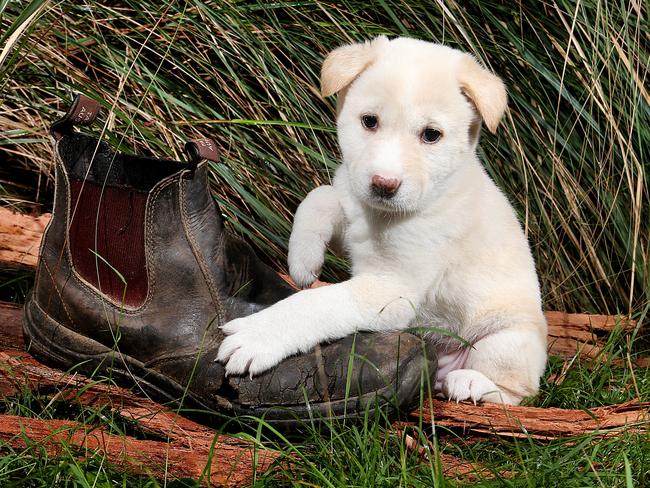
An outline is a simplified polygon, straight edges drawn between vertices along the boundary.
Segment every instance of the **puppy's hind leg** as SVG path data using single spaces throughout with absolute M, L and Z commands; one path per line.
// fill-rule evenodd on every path
M 305 288 L 310 286 L 319 276 L 324 260 L 327 244 L 340 232 L 344 220 L 343 213 L 335 187 L 327 185 L 318 187 L 310 192 L 297 209 L 289 242 L 288 260 L 290 275 L 299 287 Z
M 503 329 L 489 335 L 475 343 L 469 353 L 463 368 L 449 372 L 443 382 L 443 393 L 450 399 L 459 401 L 461 400 L 484 401 L 517 405 L 526 397 L 536 394 L 539 387 L 539 381 L 544 371 L 546 360 L 546 327 L 544 323 L 537 326 Z

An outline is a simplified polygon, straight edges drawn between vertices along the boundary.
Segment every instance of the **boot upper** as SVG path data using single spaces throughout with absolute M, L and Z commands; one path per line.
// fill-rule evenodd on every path
M 71 350 L 83 350 L 86 339 L 129 357 L 153 376 L 163 378 L 163 382 L 186 388 L 199 405 L 222 410 L 259 412 L 262 407 L 287 405 L 294 414 L 301 403 L 310 412 L 310 402 L 347 405 L 348 397 L 358 399 L 368 392 L 379 392 L 411 399 L 420 383 L 421 365 L 433 359 L 423 352 L 421 339 L 408 334 L 360 334 L 317 347 L 315 352 L 289 358 L 273 369 L 256 378 L 225 378 L 223 365 L 213 361 L 223 337 L 220 326 L 233 318 L 248 315 L 274 303 L 295 291 L 257 257 L 248 245 L 225 232 L 218 210 L 209 190 L 207 160 L 192 166 L 182 162 L 126 155 L 113 150 L 108 144 L 91 136 L 68 129 L 56 137 L 55 150 L 56 183 L 53 216 L 44 235 L 31 304 L 45 320 L 57 324 L 49 340 L 76 342 L 57 346 Z M 76 335 L 60 334 L 56 330 L 67 330 Z

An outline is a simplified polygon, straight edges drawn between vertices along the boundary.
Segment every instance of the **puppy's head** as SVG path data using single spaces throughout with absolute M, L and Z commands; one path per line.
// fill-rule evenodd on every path
M 495 131 L 507 105 L 507 95 L 502 81 L 485 69 L 470 55 L 444 46 L 406 38 L 390 40 L 382 36 L 370 42 L 343 46 L 330 53 L 323 64 L 321 76 L 321 90 L 324 97 L 338 93 L 338 135 L 353 194 L 368 205 L 386 211 L 415 211 L 439 195 L 449 177 L 471 158 L 474 153 L 483 121 L 491 132 Z

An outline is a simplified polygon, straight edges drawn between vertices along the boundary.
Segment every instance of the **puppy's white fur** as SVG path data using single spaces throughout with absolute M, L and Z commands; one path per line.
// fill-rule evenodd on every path
M 494 133 L 505 110 L 508 99 L 502 81 L 479 65 L 471 56 L 450 48 L 412 39 L 380 37 L 371 42 L 344 46 L 330 53 L 322 66 L 322 95 L 339 94 L 338 134 L 343 158 L 332 185 L 315 188 L 298 207 L 289 244 L 290 275 L 302 287 L 310 285 L 320 273 L 326 246 L 333 239 L 340 238 L 352 262 L 352 278 L 339 284 L 302 291 L 254 315 L 234 320 L 223 326 L 227 336 L 219 351 L 218 359 L 225 362 L 228 374 L 261 373 L 291 354 L 308 351 L 320 342 L 339 338 L 359 330 L 394 330 L 416 325 L 445 329 L 465 339 L 471 347 L 445 335 L 429 334 L 440 356 L 436 386 L 451 399 L 492 401 L 515 404 L 536 392 L 545 366 L 547 326 L 542 312 L 538 281 L 528 244 L 509 202 L 489 178 L 477 159 L 476 149 L 482 120 Z M 372 178 L 376 175 L 402 182 L 392 199 L 372 192 Z M 426 143 L 422 135 L 425 128 L 439 130 L 443 135 L 436 143 Z M 377 116 L 378 127 L 370 131 L 362 123 L 363 114 Z

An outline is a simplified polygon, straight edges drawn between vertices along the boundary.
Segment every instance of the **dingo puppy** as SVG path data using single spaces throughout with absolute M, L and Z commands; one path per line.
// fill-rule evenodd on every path
M 322 186 L 310 192 L 297 210 L 289 245 L 289 273 L 300 286 L 308 287 L 319 275 L 328 241 L 340 239 L 351 260 L 353 278 L 341 283 L 300 292 L 256 314 L 231 321 L 223 327 L 227 336 L 219 351 L 218 360 L 225 362 L 228 374 L 260 373 L 293 353 L 306 352 L 320 342 L 336 339 L 360 330 L 382 331 L 421 325 L 446 329 L 468 341 L 463 343 L 448 336 L 428 334 L 438 351 L 439 363 L 436 385 L 449 399 L 517 404 L 525 397 L 535 394 L 545 367 L 547 326 L 542 312 L 539 285 L 529 246 L 511 205 L 487 175 L 476 156 L 476 149 L 482 122 L 494 133 L 507 106 L 507 96 L 502 80 L 483 68 L 472 56 L 444 46 L 412 39 L 379 37 L 371 42 L 342 46 L 329 54 L 322 68 L 322 94 L 327 96 L 338 93 L 338 134 L 343 160 L 331 186 Z

